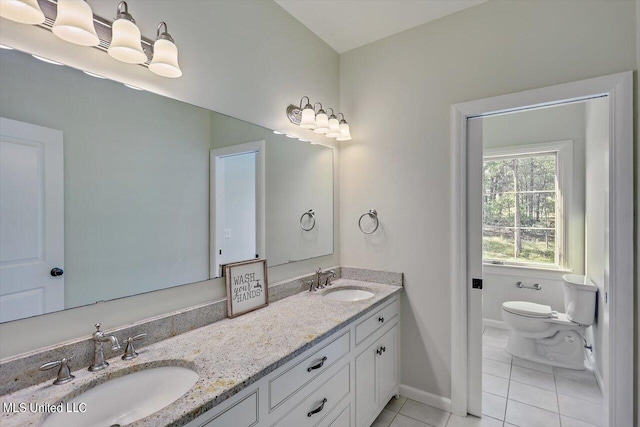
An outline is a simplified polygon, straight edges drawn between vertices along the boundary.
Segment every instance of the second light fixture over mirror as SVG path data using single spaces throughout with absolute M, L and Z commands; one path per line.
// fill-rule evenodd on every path
M 323 134 L 330 138 L 334 138 L 338 141 L 348 141 L 352 139 L 350 132 L 349 126 L 342 113 L 335 113 L 333 108 L 326 108 L 332 112 L 329 116 L 319 101 L 312 106 L 309 97 L 303 96 L 300 102 L 299 106 L 291 105 L 287 106 L 287 115 L 290 121 L 302 128 L 312 130 L 318 134 Z M 339 122 L 337 116 L 343 116 Z M 316 111 L 316 105 L 320 108 Z M 305 98 L 307 102 L 303 105 Z
M 147 65 L 150 71 L 163 77 L 174 78 L 183 76 L 178 61 L 178 50 L 165 22 L 159 23 L 155 43 L 143 39 L 135 20 L 129 12 L 127 2 L 121 1 L 118 5 L 115 18 L 113 22 L 94 15 L 90 5 L 84 0 L 59 0 L 55 3 L 40 3 L 36 0 L 0 0 L 0 17 L 24 24 L 37 25 L 50 30 L 61 39 L 76 45 L 96 47 L 106 52 L 113 58 L 125 63 Z M 147 53 L 143 47 L 143 42 L 149 46 Z M 95 22 L 100 24 L 97 28 Z

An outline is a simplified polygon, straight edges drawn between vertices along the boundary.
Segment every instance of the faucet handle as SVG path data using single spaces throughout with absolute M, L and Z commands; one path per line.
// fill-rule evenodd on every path
M 43 371 L 55 368 L 60 367 L 58 371 L 56 380 L 52 383 L 55 385 L 59 385 L 72 381 L 76 376 L 72 375 L 68 364 L 74 357 L 70 357 L 68 358 L 63 358 L 60 360 L 46 363 L 39 367 L 39 370 Z
M 133 342 L 143 340 L 147 336 L 146 332 L 138 335 L 128 338 L 124 341 L 126 344 L 125 352 L 121 359 L 124 360 L 130 360 L 139 356 L 135 349 Z
M 99 322 L 98 322 L 94 325 L 96 329 L 96 332 L 100 332 L 101 323 Z

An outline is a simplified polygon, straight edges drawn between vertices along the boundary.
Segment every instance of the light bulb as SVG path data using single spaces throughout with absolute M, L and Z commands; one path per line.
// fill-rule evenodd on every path
M 316 115 L 314 110 L 310 103 L 307 103 L 302 111 L 301 118 L 300 127 L 307 129 L 316 129 Z
M 324 135 L 331 138 L 336 138 L 342 135 L 339 126 L 339 122 L 335 115 L 333 113 L 329 118 L 328 122 L 329 126 L 329 131 Z
M 167 27 L 166 23 L 162 22 L 158 26 L 157 35 L 157 39 L 154 44 L 154 51 L 152 60 L 149 66 L 150 71 L 161 76 L 171 78 L 177 78 L 183 75 L 178 63 L 178 50 L 173 39 L 168 33 Z M 160 33 L 160 29 L 164 26 L 164 32 Z
M 115 21 L 112 24 L 112 39 L 109 47 L 107 51 L 109 55 L 118 60 L 126 63 L 137 64 L 141 64 L 147 61 L 147 57 L 142 48 L 141 41 L 141 33 L 134 20 L 128 11 L 126 2 L 122 1 L 118 7 L 118 14 Z
M 25 24 L 30 24 L 35 25 L 45 23 L 45 16 L 40 7 L 37 0 L 0 0 L 0 16 L 13 21 Z
M 323 109 L 320 109 L 316 115 L 315 120 L 316 118 L 316 127 L 314 130 L 315 133 L 320 134 L 324 134 L 328 132 L 329 128 L 328 117 L 326 113 Z
M 57 36 L 65 41 L 84 46 L 97 46 L 100 42 L 99 38 L 96 32 L 93 20 L 93 13 L 89 4 L 82 0 L 58 0 L 57 5 L 57 15 L 51 31 Z
M 341 133 L 342 134 L 335 139 L 338 141 L 348 141 L 352 139 L 351 134 L 350 136 L 350 131 L 348 123 L 344 119 L 340 121 L 340 125 L 339 126 Z

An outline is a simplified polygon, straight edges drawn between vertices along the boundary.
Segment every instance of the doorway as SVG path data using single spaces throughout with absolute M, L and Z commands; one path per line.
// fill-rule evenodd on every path
M 212 278 L 221 276 L 225 264 L 264 257 L 264 140 L 252 143 L 240 144 L 211 151 L 211 250 L 210 272 Z
M 608 290 L 605 295 L 610 314 L 607 329 L 608 343 L 604 343 L 602 350 L 608 358 L 608 365 L 603 376 L 607 378 L 604 397 L 608 412 L 604 425 L 631 425 L 633 418 L 633 382 L 628 373 L 633 370 L 633 200 L 629 195 L 633 193 L 632 87 L 631 72 L 455 105 L 452 108 L 452 195 L 452 213 L 454 217 L 452 255 L 452 360 L 452 410 L 456 415 L 482 414 L 482 317 L 483 268 L 482 259 L 482 187 L 483 153 L 481 139 L 474 123 L 482 122 L 477 118 L 529 109 L 540 108 L 606 96 L 609 103 L 609 158 L 605 160 L 609 168 L 609 202 L 605 210 L 607 215 L 609 268 Z M 563 235 L 553 236 L 561 241 Z M 488 330 L 496 335 L 498 331 Z M 554 254 L 554 262 L 559 261 Z

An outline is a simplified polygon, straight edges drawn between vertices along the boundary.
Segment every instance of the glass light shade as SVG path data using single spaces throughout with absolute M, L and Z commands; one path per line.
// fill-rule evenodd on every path
M 149 66 L 150 71 L 161 76 L 171 78 L 177 78 L 183 75 L 178 63 L 178 51 L 176 45 L 171 41 L 164 39 L 157 39 L 154 44 L 154 49 L 153 58 Z
M 45 20 L 45 16 L 40 7 L 37 0 L 0 0 L 0 16 L 13 21 L 25 24 L 33 24 L 31 25 L 42 24 Z
M 330 117 L 328 121 L 329 127 L 329 131 L 324 135 L 331 138 L 336 138 L 342 135 L 339 127 L 339 123 L 338 119 L 334 116 L 332 114 L 331 119 Z
M 349 125 L 345 122 L 347 121 L 344 121 L 340 123 L 339 127 L 341 132 L 341 136 L 336 137 L 337 141 L 348 141 L 352 139 L 352 138 L 350 134 Z
M 147 57 L 142 48 L 141 43 L 141 34 L 139 29 L 136 24 L 126 19 L 116 19 L 112 25 L 112 38 L 111 43 L 107 51 L 110 56 L 120 61 L 133 64 L 141 64 L 147 61 Z
M 314 110 L 309 103 L 302 111 L 300 126 L 301 128 L 310 129 L 316 129 L 316 118 Z
M 315 117 L 316 121 L 316 127 L 313 132 L 320 134 L 324 134 L 328 132 L 329 130 L 328 116 L 327 115 L 322 109 Z
M 52 28 L 52 32 L 60 38 L 68 42 L 85 46 L 97 46 L 100 41 L 95 29 L 93 19 L 93 13 L 90 6 L 83 0 L 58 0 L 57 7 L 57 16 Z

